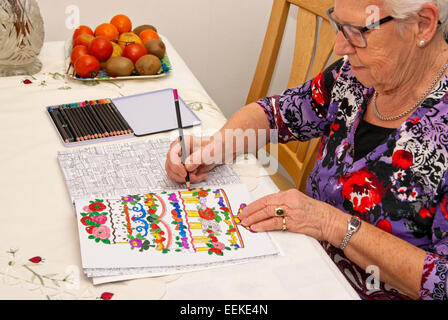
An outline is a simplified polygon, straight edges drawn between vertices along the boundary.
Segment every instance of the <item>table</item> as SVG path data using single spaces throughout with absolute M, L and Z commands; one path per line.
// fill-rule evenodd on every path
M 78 101 L 127 95 L 166 88 L 178 88 L 180 95 L 202 120 L 201 131 L 214 132 L 222 126 L 226 119 L 219 109 L 166 38 L 167 51 L 174 69 L 169 76 L 156 79 L 84 83 L 65 77 L 64 54 L 64 42 L 46 42 L 40 54 L 43 69 L 37 75 L 0 78 L 0 121 L 2 130 L 0 136 L 0 196 L 2 207 L 0 215 L 0 299 L 7 299 L 193 299 L 360 299 L 356 293 L 316 241 L 303 235 L 278 232 L 270 233 L 283 252 L 283 256 L 249 263 L 177 275 L 131 280 L 94 286 L 82 273 L 78 239 L 75 216 L 56 157 L 57 151 L 65 149 L 45 111 L 45 106 Z M 278 190 L 268 176 L 243 176 L 242 181 L 248 184 L 253 200 Z M 148 137 L 134 138 L 107 143 L 111 143 L 163 137 L 167 134 L 158 134 Z

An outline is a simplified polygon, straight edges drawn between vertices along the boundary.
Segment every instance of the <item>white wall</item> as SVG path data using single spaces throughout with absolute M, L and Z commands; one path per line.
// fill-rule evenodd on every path
M 70 39 L 73 30 L 69 29 L 72 5 L 79 9 L 80 24 L 90 25 L 93 29 L 98 25 L 111 19 L 115 14 L 122 13 L 128 15 L 136 26 L 143 24 L 153 24 L 173 45 L 202 84 L 211 97 L 228 117 L 240 107 L 244 105 L 259 55 L 272 5 L 272 0 L 103 0 L 38 0 L 44 21 L 47 41 Z M 292 20 L 297 13 L 292 10 L 285 35 L 285 41 L 280 53 L 280 63 L 276 71 L 270 93 L 279 92 L 286 86 L 291 60 L 295 25 Z

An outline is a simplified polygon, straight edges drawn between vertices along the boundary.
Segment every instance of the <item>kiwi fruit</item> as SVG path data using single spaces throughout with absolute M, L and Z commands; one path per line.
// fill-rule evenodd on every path
M 160 59 L 162 59 L 164 57 L 166 50 L 165 44 L 159 39 L 152 39 L 145 42 L 144 45 L 148 53 L 148 54 L 152 54 L 156 56 Z
M 153 26 L 148 24 L 144 24 L 146 25 L 141 25 L 137 27 L 133 30 L 134 33 L 138 35 L 144 30 L 149 29 L 154 30 L 156 33 L 157 31 L 156 27 Z
M 125 57 L 119 56 L 115 56 L 117 57 L 112 57 L 107 60 L 105 68 L 106 71 L 109 76 L 127 76 L 131 75 L 135 68 L 133 62 L 129 59 Z
M 153 75 L 157 73 L 160 69 L 161 67 L 161 63 L 160 59 L 156 56 L 151 54 L 147 54 L 139 58 L 135 64 L 135 67 L 138 74 L 143 75 Z

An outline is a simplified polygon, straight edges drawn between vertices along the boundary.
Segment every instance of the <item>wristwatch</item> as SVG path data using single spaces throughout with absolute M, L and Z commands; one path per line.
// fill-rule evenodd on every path
M 341 244 L 339 248 L 342 250 L 344 250 L 346 246 L 347 246 L 350 239 L 355 232 L 357 232 L 361 225 L 361 221 L 358 217 L 354 216 L 349 219 L 348 224 L 347 233 Z

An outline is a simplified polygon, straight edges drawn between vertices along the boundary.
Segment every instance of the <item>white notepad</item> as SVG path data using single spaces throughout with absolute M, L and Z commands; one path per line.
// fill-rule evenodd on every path
M 121 114 L 133 130 L 135 136 L 140 136 L 172 130 L 178 128 L 177 120 L 173 95 L 173 89 L 164 89 L 161 90 L 111 99 Z M 182 121 L 182 126 L 185 128 L 201 124 L 200 119 L 192 112 L 181 98 L 179 98 L 179 103 Z

